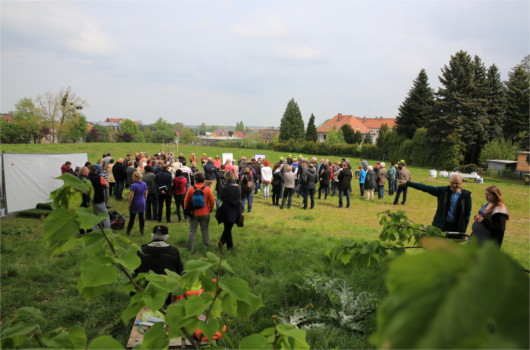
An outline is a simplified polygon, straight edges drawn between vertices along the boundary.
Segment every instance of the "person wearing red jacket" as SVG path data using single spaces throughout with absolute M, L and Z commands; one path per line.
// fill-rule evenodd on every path
M 215 206 L 215 202 L 213 194 L 210 187 L 204 185 L 205 177 L 203 172 L 198 172 L 194 174 L 195 185 L 190 187 L 189 188 L 185 196 L 184 205 L 185 210 L 192 208 L 194 209 L 193 215 L 189 221 L 188 244 L 188 249 L 192 252 L 195 248 L 197 226 L 200 224 L 201 228 L 203 247 L 208 248 L 210 243 L 209 234 L 209 230 L 210 214 Z M 201 190 L 203 193 L 204 201 L 204 205 L 200 208 L 195 207 L 193 202 L 194 194 L 197 190 Z
M 175 174 L 176 175 L 173 181 L 173 196 L 175 200 L 176 205 L 176 209 L 178 217 L 178 222 L 182 222 L 182 218 L 181 207 L 184 214 L 184 220 L 187 220 L 189 218 L 185 215 L 184 206 L 184 201 L 186 193 L 187 185 L 188 181 L 186 177 L 183 176 L 183 171 L 180 169 L 178 169 Z

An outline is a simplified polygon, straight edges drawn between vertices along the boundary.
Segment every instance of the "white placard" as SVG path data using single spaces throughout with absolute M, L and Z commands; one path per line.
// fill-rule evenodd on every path
M 254 156 L 254 160 L 255 158 L 257 162 L 260 157 L 263 161 L 266 157 L 266 155 L 264 154 L 257 154 Z
M 222 153 L 222 164 L 226 164 L 226 161 L 229 160 L 231 161 L 235 159 L 234 158 L 233 153 Z

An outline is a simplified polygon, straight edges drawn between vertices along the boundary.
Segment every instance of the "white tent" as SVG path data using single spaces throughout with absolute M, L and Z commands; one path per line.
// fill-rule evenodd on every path
M 61 175 L 61 167 L 66 161 L 70 161 L 73 167 L 78 166 L 83 166 L 88 160 L 88 153 L 50 154 L 24 154 L 2 153 L 2 193 L 8 212 L 13 212 L 35 208 L 36 204 L 50 201 L 50 193 L 62 185 L 63 181 L 53 179 Z

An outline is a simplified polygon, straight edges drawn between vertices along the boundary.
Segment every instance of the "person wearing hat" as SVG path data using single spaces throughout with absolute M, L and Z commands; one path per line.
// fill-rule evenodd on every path
M 398 181 L 401 185 L 402 181 L 408 182 L 411 181 L 411 176 L 410 171 L 406 168 L 406 164 L 403 160 L 399 164 L 397 176 Z M 408 186 L 399 186 L 393 203 L 394 205 L 398 205 L 401 193 L 403 193 L 403 198 L 401 204 L 404 205 L 406 201 L 407 198 Z
M 141 259 L 141 265 L 135 270 L 135 274 L 152 271 L 158 274 L 166 274 L 164 270 L 166 269 L 182 275 L 183 265 L 181 261 L 179 252 L 177 248 L 170 245 L 167 241 L 169 237 L 168 226 L 158 225 L 153 228 L 151 236 L 151 240 L 148 244 L 142 245 L 141 250 L 138 254 Z
M 167 241 L 169 237 L 168 226 L 158 225 L 154 227 L 151 236 L 151 240 L 148 244 L 142 245 L 141 250 L 142 251 L 137 253 L 141 260 L 141 264 L 134 272 L 133 277 L 136 277 L 140 273 L 146 273 L 151 271 L 157 274 L 166 275 L 166 269 L 181 275 L 183 271 L 183 265 L 180 256 L 179 250 L 175 247 L 170 245 Z M 165 304 L 170 305 L 172 298 L 171 293 L 166 299 Z
M 213 162 L 215 166 L 217 169 L 218 171 L 220 168 L 222 163 L 220 158 L 219 155 L 216 155 L 214 160 Z

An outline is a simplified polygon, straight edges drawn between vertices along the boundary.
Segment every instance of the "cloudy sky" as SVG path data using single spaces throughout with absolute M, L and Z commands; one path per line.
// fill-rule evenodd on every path
M 68 87 L 89 104 L 84 111 L 89 121 L 101 121 L 108 117 L 130 118 L 148 124 L 161 117 L 171 122 L 182 122 L 186 124 L 232 125 L 241 120 L 245 125 L 278 126 L 288 101 L 292 98 L 298 103 L 306 124 L 312 112 L 319 124 L 339 113 L 371 117 L 394 117 L 421 69 L 426 69 L 432 88 L 438 88 L 440 70 L 459 49 L 479 56 L 487 66 L 496 64 L 505 80 L 509 71 L 530 53 L 529 1 L 513 1 L 375 1 L 215 1 L 49 1 L 1 0 L 1 112 L 9 112 L 20 98 L 41 95 Z

